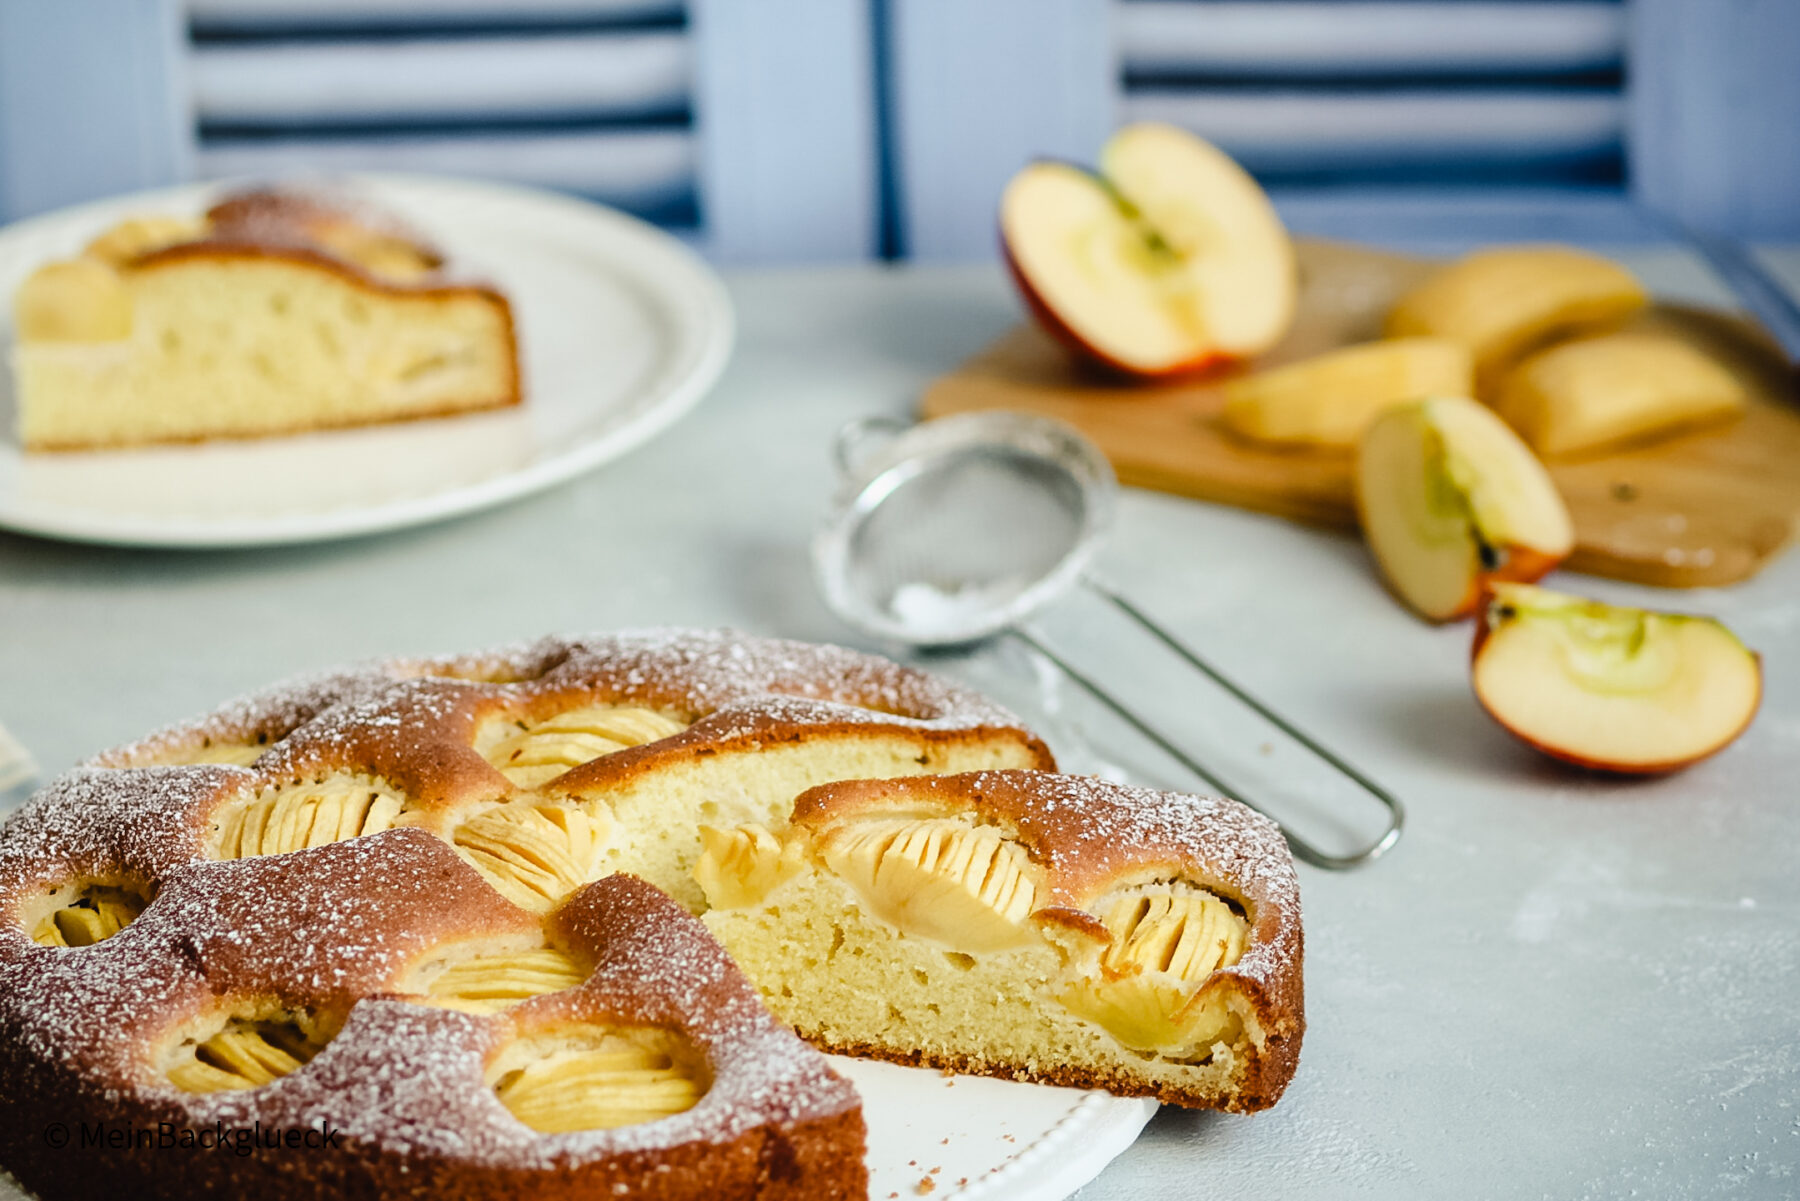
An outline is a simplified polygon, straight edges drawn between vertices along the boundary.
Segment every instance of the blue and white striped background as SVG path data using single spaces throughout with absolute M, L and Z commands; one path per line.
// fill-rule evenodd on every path
M 1662 236 L 1647 207 L 1741 236 L 1800 237 L 1800 0 L 188 0 L 0 0 L 0 216 L 16 216 L 103 193 L 183 179 L 378 168 L 487 176 L 574 191 L 662 221 L 724 260 L 960 259 L 992 254 L 994 200 L 1011 171 L 1038 154 L 1087 159 L 1122 120 L 1173 120 L 1219 142 L 1264 179 L 1297 229 L 1418 245 L 1530 236 L 1604 243 Z

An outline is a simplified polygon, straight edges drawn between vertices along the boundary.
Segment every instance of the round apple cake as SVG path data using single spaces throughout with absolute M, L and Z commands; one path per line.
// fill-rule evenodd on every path
M 1058 775 L 1046 746 L 1005 711 L 970 692 L 870 655 L 722 632 L 652 631 L 529 644 L 488 654 L 385 662 L 288 684 L 105 754 L 52 783 L 0 826 L 0 1165 L 45 1197 L 241 1195 L 412 1197 L 862 1197 L 867 1187 L 861 1102 L 815 1048 L 1236 1110 L 1272 1105 L 1293 1074 L 1303 1030 L 1301 913 L 1292 863 L 1276 826 L 1240 805 Z

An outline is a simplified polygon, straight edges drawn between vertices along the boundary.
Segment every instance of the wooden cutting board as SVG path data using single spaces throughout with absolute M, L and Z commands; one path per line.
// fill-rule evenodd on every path
M 1754 399 L 1748 413 L 1737 422 L 1595 457 L 1549 464 L 1577 525 L 1578 546 L 1567 566 L 1573 570 L 1667 587 L 1721 586 L 1753 576 L 1800 527 L 1800 406 L 1779 353 L 1755 327 L 1725 314 L 1660 304 L 1639 320 L 1644 326 L 1672 331 L 1705 347 L 1747 382 Z M 1354 528 L 1351 455 L 1343 452 L 1277 449 L 1241 439 L 1222 426 L 1223 376 L 1155 386 L 1124 382 L 1083 369 L 1034 325 L 1015 329 L 929 388 L 920 404 L 925 417 L 1001 407 L 1061 418 L 1079 428 L 1105 450 L 1122 482 L 1261 511 L 1313 524 Z M 1381 318 L 1399 294 L 1432 270 L 1432 262 L 1341 244 L 1309 242 L 1299 244 L 1302 285 L 1296 323 L 1288 338 L 1257 365 L 1275 365 L 1378 336 Z

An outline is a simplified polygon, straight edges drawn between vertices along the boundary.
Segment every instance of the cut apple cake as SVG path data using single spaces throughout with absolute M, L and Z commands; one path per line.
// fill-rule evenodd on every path
M 1045 745 L 1000 708 L 922 673 L 846 650 L 716 633 L 654 631 L 537 643 L 486 655 L 388 662 L 283 686 L 107 754 L 55 782 L 0 826 L 0 1165 L 46 1197 L 219 1194 L 486 1197 L 854 1197 L 866 1189 L 861 1111 L 852 1089 L 757 999 L 825 1048 L 1243 1110 L 1272 1104 L 1293 1071 L 1301 1033 L 1301 936 L 1291 863 L 1274 827 L 1232 803 L 1123 789 L 1054 774 Z M 256 1130 L 337 1133 L 333 1155 L 172 1156 L 134 1143 L 102 1156 L 65 1155 L 39 1137 L 47 1118 L 198 1138 Z
M 1045 772 L 1005 771 L 824 785 L 800 796 L 782 833 L 755 826 L 704 830 L 708 846 L 696 869 L 711 907 L 702 918 L 780 1016 L 823 1049 L 991 1075 L 1145 1095 L 1188 1106 L 1254 1111 L 1275 1103 L 1294 1072 L 1304 1025 L 1301 981 L 1303 942 L 1292 862 L 1276 825 L 1237 802 L 1164 793 Z
M 101 233 L 78 256 L 45 264 L 26 279 L 15 296 L 15 372 L 19 435 L 28 450 L 66 450 L 269 435 L 451 414 L 518 404 L 521 394 L 512 314 L 507 299 L 491 286 L 454 280 L 437 251 L 386 215 L 295 192 L 258 191 L 229 196 L 196 219 L 156 216 L 129 219 Z

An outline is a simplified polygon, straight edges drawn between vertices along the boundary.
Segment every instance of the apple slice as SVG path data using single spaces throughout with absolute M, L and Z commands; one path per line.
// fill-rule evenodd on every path
M 1573 549 L 1573 528 L 1567 509 L 1545 470 L 1515 433 L 1491 411 L 1471 399 L 1432 398 L 1388 409 L 1367 431 L 1360 445 L 1356 473 L 1356 499 L 1363 530 L 1379 567 L 1396 596 L 1421 615 L 1436 622 L 1460 618 L 1474 611 L 1484 584 L 1496 580 L 1534 581 L 1553 568 Z
M 1012 178 L 1001 201 L 1000 226 L 1007 262 L 1029 308 L 1049 332 L 1085 359 L 1137 376 L 1160 377 L 1257 355 L 1282 338 L 1293 318 L 1297 276 L 1291 244 L 1271 204 L 1256 182 L 1222 151 L 1177 128 L 1153 123 L 1124 127 L 1105 145 L 1098 174 L 1060 162 L 1034 162 Z
M 1627 332 L 1565 342 L 1527 358 L 1505 378 L 1495 407 L 1539 453 L 1547 456 L 1577 454 L 1735 416 L 1746 406 L 1746 389 L 1728 369 L 1694 346 L 1669 336 Z
M 1627 269 L 1605 258 L 1570 247 L 1543 245 L 1492 248 L 1478 251 L 1437 272 L 1402 297 L 1387 316 L 1386 336 L 1439 336 L 1464 343 L 1473 354 L 1482 398 L 1487 400 L 1500 371 L 1523 354 L 1560 336 L 1613 324 L 1643 308 L 1648 301 L 1644 288 Z
M 1746 729 L 1760 704 L 1762 681 L 1760 659 L 1717 620 L 1608 605 L 1530 585 L 1500 583 L 1485 598 L 1474 643 L 1472 681 L 1479 703 L 1507 730 L 1549 756 L 1586 767 L 1622 773 L 1658 773 L 1678 769 L 1721 750 Z
M 1474 388 L 1472 359 L 1462 345 L 1442 339 L 1405 338 L 1347 347 L 1227 383 L 1223 422 L 1235 432 L 1258 441 L 1351 448 L 1380 412 L 1394 404 L 1435 395 L 1465 395 Z

